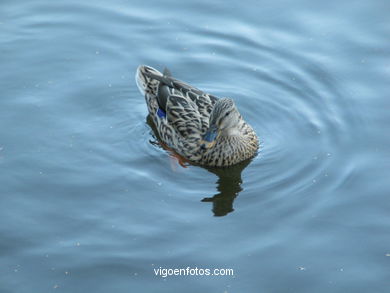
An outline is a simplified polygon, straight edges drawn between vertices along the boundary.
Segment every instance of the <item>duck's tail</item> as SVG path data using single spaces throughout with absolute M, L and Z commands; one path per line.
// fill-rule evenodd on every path
M 141 93 L 144 95 L 148 93 L 156 95 L 158 91 L 158 87 L 160 83 L 155 77 L 162 77 L 163 75 L 162 73 L 155 69 L 149 66 L 144 65 L 140 65 L 137 69 L 136 76 L 135 75 L 136 83 Z

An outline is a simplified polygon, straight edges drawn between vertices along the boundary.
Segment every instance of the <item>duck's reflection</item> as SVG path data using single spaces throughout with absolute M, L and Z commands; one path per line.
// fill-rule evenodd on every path
M 243 190 L 241 186 L 242 182 L 242 171 L 247 167 L 251 160 L 250 159 L 230 167 L 219 168 L 209 167 L 202 167 L 204 168 L 218 177 L 217 183 L 217 193 L 212 197 L 206 197 L 201 200 L 203 202 L 212 202 L 212 210 L 215 216 L 224 216 L 233 211 L 234 212 L 233 203 L 238 194 Z M 147 120 L 147 124 L 152 128 L 155 141 L 149 141 L 153 144 L 168 150 L 171 154 L 171 156 L 173 156 L 178 160 L 179 164 L 183 166 L 188 163 L 182 161 L 180 156 L 176 155 L 172 155 L 171 151 L 162 144 L 155 129 L 152 119 L 148 115 Z
M 218 176 L 217 185 L 217 191 L 219 192 L 212 197 L 207 197 L 202 199 L 202 202 L 212 202 L 213 205 L 212 210 L 215 216 L 224 216 L 233 211 L 234 211 L 233 204 L 234 200 L 242 190 L 243 190 L 241 186 L 242 182 L 242 172 L 246 167 L 249 164 L 250 160 L 248 160 L 236 165 L 231 167 L 223 168 L 206 168 L 208 171 L 213 173 Z

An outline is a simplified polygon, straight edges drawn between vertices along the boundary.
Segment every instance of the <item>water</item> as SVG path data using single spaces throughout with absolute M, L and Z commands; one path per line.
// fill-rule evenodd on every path
M 0 13 L 0 86 L 0 173 L 0 292 L 7 292 L 297 292 L 389 292 L 390 251 L 389 190 L 390 144 L 389 127 L 390 57 L 388 1 L 280 1 L 276 3 L 253 1 L 97 1 L 89 3 L 77 1 L 4 1 Z M 140 63 L 162 69 L 167 65 L 175 76 L 215 95 L 232 97 L 244 117 L 255 129 L 261 140 L 261 153 L 248 164 L 222 171 L 191 166 L 183 168 L 156 144 L 146 117 L 147 109 L 134 81 L 135 70 Z M 232 268 L 235 276 L 155 276 L 153 269 L 164 268 Z

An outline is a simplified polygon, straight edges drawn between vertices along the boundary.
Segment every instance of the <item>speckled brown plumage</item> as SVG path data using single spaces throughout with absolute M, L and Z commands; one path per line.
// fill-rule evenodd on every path
M 235 164 L 252 157 L 256 154 L 259 145 L 257 136 L 251 126 L 244 121 L 235 106 L 233 100 L 227 98 L 219 99 L 172 77 L 167 69 L 164 74 L 149 66 L 139 66 L 136 75 L 136 80 L 140 91 L 144 94 L 149 113 L 155 125 L 160 139 L 168 146 L 182 156 L 193 162 L 201 165 L 222 167 Z M 218 135 L 210 148 L 204 148 L 204 139 L 206 132 L 211 130 L 212 126 L 218 127 Z

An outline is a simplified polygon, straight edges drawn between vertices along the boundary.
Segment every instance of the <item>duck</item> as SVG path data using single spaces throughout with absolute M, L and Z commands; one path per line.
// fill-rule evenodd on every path
M 236 106 L 233 99 L 224 97 L 220 98 L 199 89 L 173 77 L 170 71 L 166 68 L 161 72 L 154 68 L 146 65 L 140 65 L 137 69 L 135 79 L 138 87 L 145 99 L 149 114 L 155 126 L 155 130 L 160 140 L 169 148 L 193 164 L 209 167 L 228 167 L 252 158 L 256 155 L 259 147 L 259 140 L 253 128 L 243 119 Z

